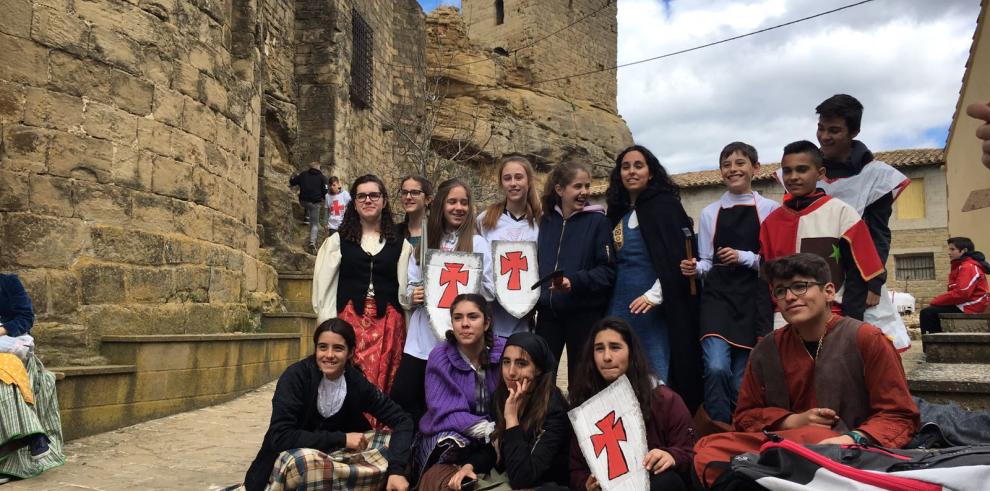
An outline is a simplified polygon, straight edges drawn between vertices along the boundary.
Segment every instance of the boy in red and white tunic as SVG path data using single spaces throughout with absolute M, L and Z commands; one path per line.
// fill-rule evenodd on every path
M 990 266 L 981 252 L 974 250 L 975 246 L 972 240 L 966 237 L 953 237 L 948 239 L 948 251 L 951 261 L 951 269 L 948 281 L 947 291 L 934 298 L 929 305 L 920 312 L 920 327 L 923 334 L 942 332 L 939 322 L 939 313 L 958 313 L 977 314 L 986 311 L 990 295 L 988 288 L 987 273 L 990 273 Z
M 816 185 L 824 175 L 823 156 L 818 147 L 809 141 L 798 141 L 785 146 L 781 165 L 782 181 L 787 191 L 782 206 L 769 215 L 761 225 L 760 236 L 761 254 L 766 261 L 799 252 L 815 253 L 825 259 L 829 266 L 832 280 L 838 291 L 832 307 L 833 311 L 862 321 L 866 305 L 866 290 L 846 292 L 843 286 L 846 278 L 855 275 L 865 283 L 882 274 L 884 269 L 873 243 L 869 230 L 854 208 L 843 202 L 828 195 Z M 779 318 L 775 323 L 776 328 L 781 324 Z

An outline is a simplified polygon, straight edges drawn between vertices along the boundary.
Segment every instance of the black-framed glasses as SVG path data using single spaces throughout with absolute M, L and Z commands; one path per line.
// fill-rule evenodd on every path
M 781 299 L 785 297 L 788 290 L 789 291 L 799 297 L 805 294 L 810 286 L 815 285 L 821 286 L 826 283 L 803 281 L 796 281 L 787 286 L 778 286 L 773 289 L 772 293 L 775 299 Z
M 382 197 L 382 193 L 378 192 L 372 192 L 370 193 L 357 193 L 355 197 L 356 201 L 361 202 L 368 200 L 372 202 L 378 202 Z
M 400 197 L 418 197 L 424 194 L 422 190 L 416 189 L 410 190 L 399 190 Z

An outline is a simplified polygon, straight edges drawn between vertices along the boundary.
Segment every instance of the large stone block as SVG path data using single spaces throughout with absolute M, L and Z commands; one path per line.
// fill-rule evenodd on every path
M 191 237 L 206 241 L 213 242 L 213 211 L 198 205 L 183 202 L 176 205 L 176 219 L 177 231 Z
M 164 249 L 164 254 L 166 263 L 171 264 L 200 264 L 204 262 L 205 258 L 205 252 L 204 248 L 198 241 L 176 236 L 170 236 L 165 238 Z
M 59 129 L 63 131 L 78 130 L 83 124 L 83 102 L 81 98 L 69 94 L 54 92 L 41 88 L 31 88 L 27 91 L 24 118 L 24 123 L 28 125 Z
M 82 303 L 87 305 L 98 304 L 107 304 L 122 303 L 125 299 L 125 270 L 122 266 L 102 263 L 85 263 L 74 268 L 79 276 L 79 282 L 81 286 L 81 295 Z
M 75 2 L 76 11 L 81 17 L 95 26 L 111 30 L 129 37 L 139 44 L 162 46 L 167 46 L 171 41 L 161 30 L 159 20 L 154 16 L 140 9 L 134 7 L 131 2 L 96 2 L 87 0 Z
M 137 137 L 137 126 L 138 118 L 128 112 L 98 103 L 89 103 L 83 115 L 83 128 L 87 134 L 97 138 L 130 144 L 134 142 Z
M 181 161 L 196 165 L 202 165 L 205 161 L 205 150 L 204 141 L 200 138 L 194 135 L 178 129 L 171 132 L 171 153 L 174 158 Z
M 0 125 L 20 122 L 23 116 L 26 99 L 26 87 L 20 84 L 0 80 Z
M 198 102 L 187 99 L 183 107 L 183 112 L 180 126 L 188 132 L 201 138 L 208 141 L 212 141 L 215 137 L 216 129 L 216 122 L 215 117 L 209 108 Z
M 141 73 L 143 52 L 141 46 L 130 38 L 106 28 L 97 26 L 92 29 L 91 42 L 91 52 L 98 59 L 109 65 L 117 67 L 130 73 L 137 74 Z
M 4 33 L 9 35 L 23 38 L 27 38 L 30 34 L 32 14 L 32 4 L 31 0 L 5 0 L 3 7 L 3 14 L 0 18 L 0 33 Z
M 8 171 L 0 169 L 0 211 L 22 211 L 27 209 L 29 205 L 28 200 L 29 195 L 28 191 L 29 187 L 27 175 Z
M 127 301 L 133 303 L 167 303 L 175 294 L 176 287 L 173 270 L 159 267 L 137 267 L 129 268 L 126 275 L 127 293 Z
M 61 132 L 54 132 L 47 161 L 49 173 L 54 175 L 104 183 L 110 182 L 114 152 L 114 147 L 111 142 L 103 140 Z
M 44 85 L 48 80 L 49 51 L 42 46 L 28 39 L 0 34 L 0 53 L 4 53 L 4 63 L 0 63 L 0 79 L 24 83 L 37 86 Z M 4 16 L 8 15 L 5 10 Z
M 174 68 L 172 61 L 173 56 L 164 52 L 159 48 L 155 46 L 143 46 L 142 60 L 139 68 L 146 78 L 153 83 L 159 88 L 170 87 L 173 76 Z
M 152 183 L 154 163 L 154 154 L 146 151 L 136 149 L 133 145 L 120 144 L 115 147 L 115 152 L 111 174 L 111 178 L 114 183 L 129 188 L 139 190 L 152 190 Z
M 105 185 L 82 182 L 77 182 L 73 195 L 73 206 L 77 217 L 105 225 L 115 225 L 122 226 L 126 225 L 130 218 L 132 207 L 131 191 L 126 188 L 110 185 Z
M 72 55 L 57 50 L 51 52 L 51 62 L 49 68 L 51 78 L 50 85 L 56 90 L 77 96 L 85 96 L 91 99 L 103 102 L 110 102 L 111 85 L 110 80 L 110 68 L 102 63 L 84 59 L 80 59 Z
M 138 78 L 120 70 L 110 70 L 110 97 L 118 107 L 138 116 L 144 116 L 151 113 L 154 94 L 154 86 L 149 82 Z
M 172 74 L 171 85 L 171 89 L 182 93 L 189 97 L 198 100 L 199 94 L 200 73 L 198 69 L 191 65 L 180 62 L 174 62 Z
M 152 180 L 152 190 L 156 193 L 181 199 L 189 199 L 192 184 L 193 166 L 183 162 L 176 161 L 166 157 L 156 157 L 154 160 L 154 170 Z
M 75 215 L 72 197 L 73 185 L 71 180 L 54 176 L 42 175 L 35 174 L 30 177 L 30 193 L 24 196 L 30 198 L 32 211 L 39 214 L 71 217 Z
M 176 293 L 172 300 L 179 303 L 208 303 L 210 300 L 209 292 L 211 279 L 211 269 L 203 266 L 181 266 L 174 269 L 174 280 Z M 220 325 L 224 325 L 221 321 Z
M 164 88 L 158 87 L 155 92 L 153 115 L 156 120 L 176 127 L 180 126 L 182 116 L 183 104 L 190 99 L 178 92 Z
M 47 153 L 52 135 L 48 130 L 25 126 L 14 125 L 0 128 L 4 132 L 3 139 L 4 144 L 0 149 L 0 163 L 6 169 L 12 171 L 25 171 L 35 173 L 43 173 L 46 168 Z
M 172 129 L 168 126 L 155 120 L 146 118 L 138 118 L 138 148 L 149 151 L 159 155 L 168 156 L 172 155 L 171 139 L 172 137 Z
M 53 315 L 62 315 L 75 312 L 81 303 L 81 290 L 78 278 L 72 271 L 54 270 L 48 270 L 47 275 L 47 282 L 50 295 L 49 306 L 49 313 Z M 83 346 L 92 346 L 92 339 L 85 336 Z M 75 346 L 79 343 L 73 343 Z
M 143 231 L 165 234 L 172 233 L 175 228 L 175 201 L 171 198 L 148 193 L 134 192 L 133 197 L 133 205 L 131 213 L 132 223 Z
M 163 246 L 164 240 L 161 235 L 109 226 L 95 226 L 90 230 L 93 254 L 101 260 L 144 265 L 163 265 Z
M 0 244 L 0 263 L 7 267 L 20 266 L 31 268 L 48 268 L 66 269 L 84 249 L 90 247 L 91 242 L 85 226 L 80 220 L 42 216 L 25 213 L 6 213 L 2 224 L 3 240 Z
M 215 303 L 231 303 L 241 301 L 241 276 L 231 271 L 220 268 L 212 268 L 210 282 L 210 302 Z
M 228 109 L 228 90 L 226 86 L 214 78 L 204 75 L 201 83 L 202 91 L 200 100 L 205 104 L 215 111 L 220 112 L 226 112 Z
M 34 16 L 31 26 L 31 38 L 44 45 L 82 56 L 86 56 L 90 35 L 90 29 L 88 25 L 76 16 L 64 10 L 58 10 L 49 6 L 38 4 L 34 10 Z

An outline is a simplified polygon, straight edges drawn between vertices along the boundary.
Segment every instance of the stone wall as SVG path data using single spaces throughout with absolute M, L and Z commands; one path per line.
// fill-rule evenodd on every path
M 0 270 L 19 272 L 34 299 L 39 321 L 34 330 L 46 363 L 90 363 L 101 335 L 119 333 L 178 333 L 248 330 L 257 325 L 257 312 L 277 302 L 275 269 L 261 261 L 256 229 L 259 139 L 261 131 L 258 49 L 253 37 L 257 27 L 257 5 L 255 1 L 141 2 L 77 0 L 12 0 L 4 2 L 0 37 Z
M 506 62 L 515 63 L 523 73 L 523 77 L 527 83 L 537 82 L 534 90 L 559 98 L 583 100 L 615 114 L 617 87 L 615 67 L 617 47 L 617 2 L 601 0 L 571 0 L 565 1 L 531 0 L 505 0 L 502 23 L 498 25 L 496 17 L 496 2 L 492 0 L 462 0 L 461 4 L 468 34 L 472 40 L 486 51 L 488 57 L 499 58 L 498 52 L 508 53 Z M 603 69 L 600 73 L 551 82 L 544 81 Z

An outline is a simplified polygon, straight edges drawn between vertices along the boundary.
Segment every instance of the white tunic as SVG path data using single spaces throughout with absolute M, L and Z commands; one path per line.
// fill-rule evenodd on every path
M 527 219 L 517 220 L 510 216 L 508 212 L 504 212 L 500 217 L 494 228 L 487 230 L 482 229 L 482 223 L 486 215 L 487 210 L 477 216 L 477 228 L 481 234 L 489 243 L 496 240 L 505 241 L 527 241 L 536 242 L 538 238 L 538 226 L 535 222 L 531 225 Z M 514 333 L 527 330 L 528 326 L 527 318 L 518 319 L 504 309 L 499 303 L 495 302 L 493 307 L 494 313 L 494 331 L 496 335 L 507 338 Z
M 782 205 L 777 202 L 763 197 L 756 191 L 745 194 L 736 194 L 726 191 L 719 200 L 705 207 L 701 212 L 698 239 L 698 255 L 697 272 L 699 276 L 703 276 L 712 269 L 714 250 L 713 242 L 715 229 L 719 211 L 737 206 L 756 206 L 760 224 L 775 210 Z M 759 255 L 752 251 L 743 251 L 738 251 L 740 264 L 744 265 L 758 271 L 760 266 Z

